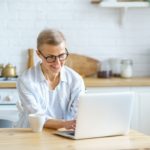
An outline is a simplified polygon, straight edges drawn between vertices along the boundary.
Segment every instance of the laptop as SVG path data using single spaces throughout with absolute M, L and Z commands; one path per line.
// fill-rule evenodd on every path
M 79 97 L 79 101 L 78 110 L 76 121 L 76 127 L 75 131 L 60 131 L 58 130 L 55 134 L 74 139 L 82 139 L 89 138 L 104 137 L 109 136 L 124 135 L 128 134 L 130 127 L 131 118 L 132 114 L 134 99 L 134 93 L 126 92 L 121 92 L 117 93 L 87 93 Z

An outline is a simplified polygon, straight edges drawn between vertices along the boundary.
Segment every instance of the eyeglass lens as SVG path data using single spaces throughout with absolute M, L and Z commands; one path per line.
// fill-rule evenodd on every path
M 44 54 L 40 51 L 39 51 L 41 55 L 45 58 L 48 63 L 51 63 L 56 61 L 56 58 L 59 58 L 60 61 L 64 61 L 66 58 L 67 60 L 67 58 L 69 54 L 67 49 L 65 48 L 66 49 L 66 53 L 61 54 L 57 56 L 51 55 L 47 56 L 47 57 L 43 55 Z
M 57 58 L 61 61 L 65 60 L 67 58 L 68 54 L 66 53 L 62 53 L 64 54 L 61 54 L 57 56 L 52 56 L 54 55 L 48 56 L 46 58 L 47 62 L 52 62 L 56 61 Z

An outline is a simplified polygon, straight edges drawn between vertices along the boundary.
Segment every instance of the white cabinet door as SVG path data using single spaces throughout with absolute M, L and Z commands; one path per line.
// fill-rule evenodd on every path
M 15 122 L 18 120 L 19 116 L 18 110 L 16 106 L 17 105 L 15 105 L 19 98 L 18 94 L 16 89 L 6 88 L 7 89 L 3 88 L 5 89 L 0 89 L 0 119 L 4 119 L 9 120 Z
M 16 89 L 6 88 L 8 89 L 0 89 L 0 104 L 15 104 L 19 99 L 18 93 Z
M 16 106 L 17 105 L 0 105 L 0 119 L 5 119 L 10 120 L 14 122 L 16 122 L 18 120 L 19 114 L 18 110 Z
M 134 102 L 132 115 L 131 124 L 131 128 L 135 130 L 139 130 L 139 101 L 138 94 L 133 90 L 131 91 L 135 93 L 135 98 Z
M 138 99 L 139 104 L 138 105 L 138 118 L 139 116 L 138 121 L 138 127 L 139 131 L 144 132 L 142 133 L 149 134 L 150 136 L 150 87 L 143 87 L 141 88 L 134 88 L 135 92 L 136 91 Z

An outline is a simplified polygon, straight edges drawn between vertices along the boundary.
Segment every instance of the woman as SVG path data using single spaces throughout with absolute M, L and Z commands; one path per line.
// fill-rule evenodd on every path
M 56 129 L 60 128 L 73 129 L 75 128 L 75 121 L 79 96 L 80 94 L 85 92 L 85 88 L 83 80 L 81 76 L 76 72 L 70 68 L 64 65 L 67 58 L 69 54 L 66 48 L 66 42 L 63 34 L 59 31 L 52 29 L 46 29 L 41 32 L 38 36 L 37 41 L 37 54 L 42 61 L 32 68 L 25 71 L 19 78 L 17 82 L 17 87 L 21 103 L 22 109 L 20 112 L 20 118 L 17 124 L 17 127 L 29 127 L 28 116 L 31 113 L 44 113 L 45 117 L 45 123 L 43 127 Z

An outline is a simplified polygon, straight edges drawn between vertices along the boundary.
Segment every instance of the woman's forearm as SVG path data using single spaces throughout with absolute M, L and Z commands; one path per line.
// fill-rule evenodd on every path
M 57 129 L 62 128 L 71 129 L 75 129 L 75 122 L 76 124 L 75 120 L 63 121 L 65 120 L 58 120 L 50 119 L 46 121 L 44 125 L 45 128 Z
M 58 120 L 50 119 L 46 121 L 44 125 L 45 128 L 49 128 L 54 129 L 64 128 L 64 121 L 62 120 Z

